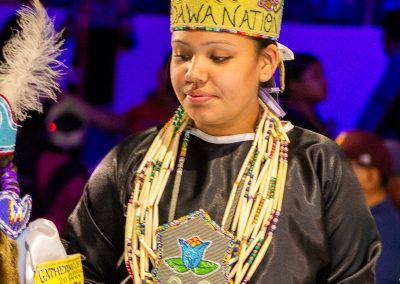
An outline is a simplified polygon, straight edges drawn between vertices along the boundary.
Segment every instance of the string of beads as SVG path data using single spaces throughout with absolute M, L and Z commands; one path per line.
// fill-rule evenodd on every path
M 281 210 L 287 171 L 288 147 L 289 140 L 278 117 L 260 100 L 263 112 L 257 126 L 254 140 L 230 192 L 229 198 L 222 221 L 221 227 L 235 235 L 236 245 L 231 251 L 229 278 L 230 283 L 248 283 L 263 259 L 270 245 L 279 220 Z M 156 233 L 159 226 L 159 216 L 158 208 L 161 197 L 171 173 L 177 166 L 170 207 L 175 209 L 189 143 L 191 120 L 180 106 L 174 116 L 160 131 L 155 138 L 137 170 L 133 191 L 128 202 L 125 232 L 125 260 L 127 269 L 133 279 L 142 283 L 154 283 L 155 277 L 150 271 L 154 264 L 157 257 L 157 244 Z M 184 133 L 181 149 L 178 150 L 181 134 Z M 170 209 L 169 220 L 174 217 L 175 211 Z
M 9 162 L 8 165 L 1 169 L 0 170 L 0 190 L 11 191 L 15 192 L 18 196 L 20 194 L 20 190 L 17 175 L 17 169 L 13 162 Z

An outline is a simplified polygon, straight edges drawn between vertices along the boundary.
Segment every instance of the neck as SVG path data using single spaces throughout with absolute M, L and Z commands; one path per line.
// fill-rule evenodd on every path
M 380 188 L 372 192 L 369 192 L 365 194 L 368 206 L 371 207 L 372 207 L 382 202 L 386 197 L 385 189 L 382 187 L 380 187 Z
M 205 126 L 199 125 L 194 122 L 194 127 L 209 135 L 218 137 L 219 136 L 229 136 L 233 135 L 250 133 L 254 133 L 255 125 L 252 127 L 232 127 L 215 126 L 217 127 L 211 126 Z
M 255 112 L 253 107 L 250 111 L 243 110 L 241 115 L 237 119 L 237 117 L 233 118 L 225 123 L 214 123 L 204 124 L 198 123 L 194 120 L 194 127 L 209 135 L 216 136 L 227 136 L 239 134 L 250 133 L 254 133 L 258 122 L 261 116 L 261 108 L 258 103 Z

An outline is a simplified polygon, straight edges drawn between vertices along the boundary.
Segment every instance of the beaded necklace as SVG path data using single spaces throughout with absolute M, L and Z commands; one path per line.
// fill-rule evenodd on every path
M 232 188 L 222 221 L 221 227 L 234 235 L 236 244 L 229 258 L 229 278 L 231 283 L 248 283 L 265 255 L 271 243 L 273 234 L 276 229 L 281 210 L 287 171 L 288 146 L 289 140 L 278 117 L 260 100 L 263 112 L 256 129 L 255 137 Z M 134 183 L 134 188 L 129 200 L 127 207 L 125 234 L 125 249 L 124 253 L 126 266 L 131 278 L 142 283 L 153 283 L 158 282 L 150 271 L 154 265 L 157 258 L 157 240 L 156 235 L 159 224 L 158 206 L 169 177 L 176 164 L 177 168 L 173 188 L 169 214 L 169 221 L 173 221 L 190 136 L 191 120 L 180 106 L 174 116 L 158 133 L 137 170 Z M 184 137 L 177 162 L 176 162 L 181 134 L 184 133 Z

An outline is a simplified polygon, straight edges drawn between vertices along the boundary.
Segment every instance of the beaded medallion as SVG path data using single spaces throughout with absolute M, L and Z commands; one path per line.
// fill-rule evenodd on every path
M 30 196 L 26 195 L 21 199 L 18 194 L 12 191 L 0 191 L 0 230 L 7 234 L 10 238 L 16 239 L 22 232 L 26 227 L 29 221 L 32 205 L 32 200 Z
M 228 261 L 235 243 L 232 234 L 224 230 L 212 220 L 206 212 L 200 209 L 184 217 L 180 218 L 160 227 L 157 234 L 157 258 L 155 268 L 153 271 L 157 283 L 228 283 L 229 275 L 229 265 Z

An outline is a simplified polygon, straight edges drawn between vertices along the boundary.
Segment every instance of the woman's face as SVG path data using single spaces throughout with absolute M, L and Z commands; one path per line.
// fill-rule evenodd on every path
M 268 80 L 276 67 L 268 63 L 267 57 L 262 55 L 264 53 L 258 51 L 255 41 L 247 37 L 227 33 L 203 31 L 175 31 L 172 35 L 172 44 L 171 79 L 176 95 L 187 113 L 194 121 L 196 127 L 205 132 L 212 135 L 228 135 L 241 133 L 252 132 L 257 121 L 259 108 L 258 99 L 258 92 L 259 82 Z
M 327 95 L 327 85 L 322 64 L 318 61 L 309 65 L 304 71 L 299 81 L 299 86 L 296 87 L 300 90 L 304 98 L 312 103 L 317 103 L 325 99 Z

